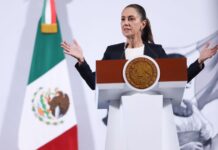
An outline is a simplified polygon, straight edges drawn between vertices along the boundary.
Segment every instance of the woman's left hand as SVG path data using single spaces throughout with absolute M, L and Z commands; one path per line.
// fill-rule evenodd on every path
M 215 46 L 211 48 L 209 48 L 210 44 L 208 42 L 206 45 L 200 53 L 200 55 L 198 59 L 198 61 L 200 64 L 204 63 L 204 61 L 208 59 L 209 58 L 210 58 L 216 54 L 218 50 L 218 45 Z

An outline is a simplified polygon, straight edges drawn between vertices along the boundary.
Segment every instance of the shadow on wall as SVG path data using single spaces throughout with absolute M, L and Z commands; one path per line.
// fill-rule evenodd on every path
M 7 100 L 6 109 L 3 121 L 2 130 L 0 137 L 0 147 L 1 149 L 10 150 L 17 150 L 18 148 L 18 136 L 19 126 L 21 115 L 26 86 L 28 80 L 28 76 L 31 62 L 31 58 L 33 50 L 38 20 L 41 14 L 41 10 L 42 2 L 44 1 L 38 1 L 30 0 L 32 1 L 28 1 L 28 7 L 26 17 L 26 22 L 24 27 L 23 28 L 22 34 L 20 38 L 20 45 L 19 45 L 15 63 L 16 63 L 13 72 L 12 82 L 11 82 L 9 95 Z M 24 5 L 27 1 L 23 1 Z
M 82 84 L 82 79 L 78 72 L 77 71 L 74 66 L 77 60 L 67 57 L 67 60 L 70 78 L 73 96 L 75 107 L 78 125 L 79 133 L 79 150 L 95 150 L 94 139 L 91 126 L 90 119 L 88 112 L 87 104 L 86 102 L 85 95 Z M 61 28 L 62 35 L 62 39 L 68 41 L 72 41 L 73 37 L 72 31 L 69 25 L 68 16 L 69 15 L 71 14 L 67 14 L 67 9 L 66 7 L 67 3 L 71 3 L 74 1 L 72 0 L 56 0 L 56 2 L 57 12 Z
M 18 137 L 20 120 L 21 116 L 26 87 L 28 79 L 31 62 L 32 55 L 34 47 L 35 40 L 38 22 L 40 18 L 43 4 L 43 0 L 38 1 L 34 0 L 26 1 L 26 0 L 22 3 L 29 3 L 28 6 L 26 18 L 26 22 L 20 39 L 20 44 L 18 48 L 18 52 L 16 58 L 15 70 L 13 72 L 13 76 L 10 88 L 9 96 L 7 100 L 5 115 L 3 119 L 3 123 L 0 138 L 0 149 L 11 150 L 18 150 Z M 79 133 L 79 150 L 93 150 L 95 149 L 94 145 L 93 136 L 90 123 L 88 111 L 83 91 L 82 81 L 74 67 L 74 63 L 71 59 L 71 63 L 68 61 L 71 84 L 73 96 L 77 118 Z M 56 7 L 57 11 L 62 32 L 62 37 L 67 40 L 72 40 L 72 32 L 69 26 L 68 20 L 68 16 L 66 7 L 67 3 L 70 3 L 74 0 L 56 0 Z

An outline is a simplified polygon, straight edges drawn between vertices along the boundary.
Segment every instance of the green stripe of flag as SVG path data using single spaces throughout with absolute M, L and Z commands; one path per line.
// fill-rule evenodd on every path
M 43 21 L 40 23 L 45 23 L 45 14 L 46 4 L 47 0 L 44 0 L 42 12 L 42 17 L 41 21 Z
M 57 19 L 58 31 L 57 33 L 50 34 L 42 33 L 41 30 L 41 21 L 39 21 L 37 34 L 36 37 L 35 43 L 34 50 L 30 72 L 28 83 L 29 84 L 38 78 L 49 70 L 65 58 L 63 51 L 63 50 L 60 46 L 60 44 L 62 40 L 60 31 L 59 27 L 59 23 Z

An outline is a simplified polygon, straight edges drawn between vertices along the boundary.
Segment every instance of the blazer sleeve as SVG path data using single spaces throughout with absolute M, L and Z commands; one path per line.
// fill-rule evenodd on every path
M 202 66 L 198 63 L 198 60 L 197 60 L 194 62 L 189 66 L 187 71 L 188 75 L 187 74 L 188 78 L 188 82 L 189 82 L 202 71 L 205 65 L 203 63 Z
M 75 67 L 81 76 L 92 90 L 95 90 L 96 73 L 92 71 L 89 65 L 85 60 L 82 64 L 80 64 L 77 62 L 75 66 Z M 110 59 L 109 55 L 108 54 L 109 47 L 108 46 L 105 52 L 102 60 Z
M 77 62 L 75 66 L 75 67 L 83 79 L 85 80 L 89 87 L 93 90 L 95 90 L 95 72 L 92 72 L 91 68 L 90 67 L 86 61 L 85 61 L 81 64 L 80 64 Z

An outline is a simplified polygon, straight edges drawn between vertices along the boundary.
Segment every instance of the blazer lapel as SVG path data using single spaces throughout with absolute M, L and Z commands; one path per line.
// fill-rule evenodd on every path
M 122 45 L 122 49 L 121 53 L 122 52 L 120 60 L 121 59 L 126 59 L 125 54 L 126 44 L 124 42 Z
M 156 51 L 152 50 L 148 44 L 149 43 L 144 43 L 144 55 L 150 56 L 150 57 L 154 58 L 158 58 L 158 54 L 154 52 Z
M 145 42 L 144 45 L 144 55 L 150 56 L 150 57 L 154 58 L 158 58 L 158 54 L 154 51 L 156 50 L 151 49 L 148 43 Z M 122 52 L 120 59 L 126 59 L 125 54 L 125 43 L 123 43 L 122 48 L 123 48 L 121 52 Z

